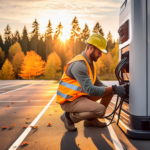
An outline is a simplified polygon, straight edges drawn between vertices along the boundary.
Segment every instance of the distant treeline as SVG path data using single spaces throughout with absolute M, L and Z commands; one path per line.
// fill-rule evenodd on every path
M 3 64 L 7 58 L 10 60 L 9 55 L 9 50 L 12 45 L 16 43 L 16 42 L 20 44 L 23 53 L 26 55 L 28 51 L 36 51 L 34 52 L 41 56 L 41 58 L 47 62 L 48 57 L 52 52 L 56 52 L 58 56 L 59 56 L 61 60 L 61 64 L 62 72 L 63 72 L 64 65 L 74 56 L 81 53 L 85 49 L 86 43 L 85 45 L 85 40 L 89 37 L 91 33 L 97 33 L 103 35 L 104 37 L 104 33 L 102 28 L 98 21 L 93 28 L 92 32 L 90 30 L 87 24 L 85 24 L 85 28 L 81 31 L 77 17 L 73 19 L 71 24 L 72 28 L 70 32 L 70 39 L 69 39 L 64 42 L 60 40 L 60 36 L 63 34 L 62 29 L 63 31 L 63 26 L 60 21 L 57 27 L 55 33 L 53 34 L 52 24 L 50 20 L 48 22 L 47 29 L 44 34 L 40 34 L 39 31 L 39 24 L 36 18 L 32 25 L 33 30 L 29 34 L 26 28 L 24 26 L 21 36 L 18 30 L 13 34 L 9 25 L 5 28 L 3 38 L 1 34 L 0 37 L 0 49 L 2 49 L 2 54 L 1 52 L 0 55 L 0 68 L 1 70 Z M 108 53 L 110 53 L 112 60 L 114 57 L 116 62 L 118 59 L 118 39 L 117 41 L 113 40 L 113 37 L 110 31 L 109 31 L 106 38 L 107 40 L 107 48 Z M 106 69 L 101 68 L 99 74 L 113 73 L 114 68 L 110 70 L 110 61 L 109 64 L 103 62 L 104 66 L 102 67 Z M 3 59 L 1 59 L 3 53 Z M 117 50 L 112 50 L 115 48 Z

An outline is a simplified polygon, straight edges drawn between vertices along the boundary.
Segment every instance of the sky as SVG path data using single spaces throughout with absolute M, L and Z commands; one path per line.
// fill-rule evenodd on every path
M 116 40 L 119 36 L 117 30 L 118 32 L 119 24 L 119 14 L 120 8 L 124 1 L 125 0 L 0 0 L 0 33 L 3 37 L 4 33 L 4 29 L 6 28 L 7 24 L 9 24 L 12 33 L 16 33 L 15 32 L 17 29 L 21 35 L 24 27 L 25 25 L 29 34 L 32 30 L 32 24 L 36 18 L 39 24 L 39 31 L 42 35 L 46 31 L 46 27 L 48 24 L 49 18 L 52 24 L 53 31 L 54 33 L 57 26 L 61 21 L 63 28 L 63 34 L 66 38 L 70 38 L 71 23 L 75 16 L 76 16 L 79 22 L 79 26 L 82 32 L 86 22 L 92 32 L 94 26 L 95 26 L 96 22 L 99 22 L 103 29 L 105 36 L 106 37 L 109 31 L 112 33 L 114 39 Z

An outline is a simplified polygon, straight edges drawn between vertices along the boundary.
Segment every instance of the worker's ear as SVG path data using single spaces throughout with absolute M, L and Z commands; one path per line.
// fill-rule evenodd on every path
M 93 45 L 92 47 L 91 45 L 89 48 L 90 53 L 92 53 L 94 49 Z

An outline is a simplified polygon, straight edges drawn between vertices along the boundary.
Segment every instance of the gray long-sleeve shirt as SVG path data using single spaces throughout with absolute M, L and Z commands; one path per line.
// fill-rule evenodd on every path
M 76 79 L 79 83 L 83 89 L 88 95 L 93 96 L 102 96 L 104 94 L 105 90 L 105 85 L 99 80 L 97 76 L 96 77 L 96 81 L 94 85 L 92 83 L 90 76 L 88 74 L 88 70 L 86 65 L 84 61 L 80 60 L 82 61 L 77 61 L 72 63 L 68 66 L 67 73 L 68 76 L 73 79 Z M 91 68 L 92 72 L 93 73 L 94 73 L 93 62 L 91 62 L 85 53 L 85 52 L 80 53 L 83 55 L 89 64 Z

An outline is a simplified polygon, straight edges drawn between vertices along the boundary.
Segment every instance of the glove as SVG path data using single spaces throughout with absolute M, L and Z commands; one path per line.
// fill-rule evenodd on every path
M 128 85 L 128 83 L 124 84 L 119 86 L 113 85 L 112 86 L 114 93 L 115 94 L 116 94 L 120 97 L 124 98 L 127 92 L 126 93 L 126 88 Z

